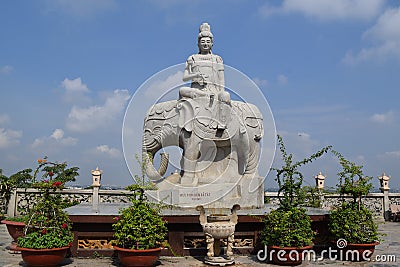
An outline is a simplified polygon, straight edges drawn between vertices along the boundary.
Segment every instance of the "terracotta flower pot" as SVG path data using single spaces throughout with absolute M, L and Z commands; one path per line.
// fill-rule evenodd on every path
M 359 244 L 355 244 L 349 243 L 343 248 L 338 248 L 343 251 L 340 255 L 342 260 L 347 261 L 369 261 L 369 260 L 373 254 L 375 249 L 375 246 L 379 244 L 379 242 L 373 242 L 375 243 Z
M 18 238 L 24 236 L 24 231 L 25 223 L 23 222 L 19 222 L 6 220 L 2 220 L 1 223 L 6 225 L 8 232 L 13 239 L 13 240 L 9 248 L 11 250 L 16 251 L 17 249 L 16 243 Z
M 115 246 L 114 245 L 114 249 L 117 251 L 119 260 L 120 260 L 121 264 L 128 267 L 133 266 L 137 266 L 150 267 L 155 265 L 159 258 L 161 252 L 161 248 L 150 249 L 144 250 L 126 249 Z
M 310 250 L 314 247 L 312 246 L 307 246 L 299 248 L 297 247 L 287 247 L 271 246 L 267 246 L 268 259 L 273 263 L 279 265 L 292 266 L 299 265 L 301 264 L 303 259 L 303 252 L 306 250 Z M 307 257 L 307 255 L 304 256 L 305 257 Z
M 48 249 L 33 249 L 17 247 L 21 252 L 22 258 L 25 263 L 29 266 L 36 267 L 52 266 L 56 266 L 62 262 L 66 255 L 69 247 L 54 248 Z

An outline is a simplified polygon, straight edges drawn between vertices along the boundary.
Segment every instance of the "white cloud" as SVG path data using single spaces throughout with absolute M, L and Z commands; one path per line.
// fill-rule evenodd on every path
M 61 83 L 61 87 L 64 88 L 65 93 L 64 96 L 64 101 L 68 103 L 72 103 L 75 105 L 87 105 L 91 103 L 91 100 L 86 94 L 90 92 L 90 91 L 87 85 L 83 83 L 80 77 L 78 77 L 78 78 L 70 80 L 71 79 L 65 78 Z
M 68 91 L 73 92 L 89 92 L 89 90 L 86 84 L 83 84 L 80 77 L 77 78 L 73 80 L 71 80 L 67 78 L 64 79 L 61 84 L 63 88 L 65 88 L 68 93 Z
M 376 16 L 381 10 L 385 1 L 383 0 L 310 0 L 286 0 L 278 7 L 267 4 L 260 9 L 260 13 L 264 16 L 269 16 L 274 14 L 291 13 L 295 12 L 299 13 L 322 20 L 355 19 L 370 19 Z
M 0 114 L 0 125 L 3 124 L 8 123 L 10 119 L 8 115 L 6 114 Z
M 348 52 L 343 59 L 343 62 L 349 64 L 354 64 L 365 61 L 374 59 L 383 60 L 388 59 L 394 56 L 395 58 L 400 59 L 400 7 L 396 8 L 387 9 L 379 18 L 374 26 L 364 32 L 363 39 L 372 41 L 373 45 L 369 47 L 361 49 L 358 53 Z
M 76 132 L 88 132 L 100 128 L 105 128 L 109 127 L 110 123 L 116 119 L 120 119 L 119 118 L 125 109 L 127 102 L 130 98 L 129 92 L 126 90 L 114 90 L 113 94 L 106 99 L 104 105 L 96 105 L 85 108 L 81 108 L 76 106 L 73 106 L 68 116 L 66 126 L 70 130 Z
M 365 162 L 366 158 L 364 155 L 359 155 L 356 157 L 357 161 L 358 162 Z
M 378 161 L 379 159 L 382 163 L 382 165 L 386 165 L 387 163 L 392 162 L 397 165 L 398 165 L 397 163 L 400 158 L 400 150 L 394 150 L 392 151 L 388 151 L 377 155 Z
M 163 96 L 165 93 L 169 92 L 169 90 L 173 89 L 183 84 L 182 77 L 183 79 L 183 73 L 182 71 L 178 71 L 174 74 L 169 76 L 164 80 L 157 80 L 153 82 L 153 83 L 149 85 L 149 89 L 148 87 L 145 92 L 145 96 L 150 98 L 159 97 Z
M 64 131 L 60 129 L 56 129 L 51 136 L 53 138 L 56 140 L 60 140 L 62 139 L 64 135 Z
M 120 150 L 115 148 L 111 148 L 107 145 L 100 145 L 96 147 L 96 152 L 102 154 L 104 154 L 110 157 L 115 158 L 119 157 L 121 154 Z
M 6 148 L 11 146 L 16 145 L 20 143 L 20 139 L 22 136 L 22 131 L 17 131 L 9 129 L 0 128 L 0 149 Z
M 251 79 L 260 87 L 267 87 L 269 85 L 269 81 L 265 79 L 261 79 L 256 77 L 256 78 Z M 281 74 L 276 77 L 276 82 L 280 85 L 286 85 L 288 83 L 288 79 L 286 75 Z
M 286 85 L 288 83 L 288 79 L 287 76 L 286 76 L 282 74 L 280 74 L 279 76 L 278 74 L 277 80 L 280 85 Z
M 117 2 L 114 0 L 81 0 L 77 1 L 63 0 L 48 0 L 45 2 L 46 6 L 45 7 L 47 12 L 55 11 L 57 12 L 61 12 L 70 16 L 82 18 L 86 17 L 90 17 L 106 12 L 113 10 L 117 7 Z
M 347 64 L 352 65 L 358 64 L 358 63 L 367 61 L 375 59 L 382 60 L 388 59 L 392 55 L 396 57 L 396 58 L 400 57 L 400 44 L 393 42 L 386 42 L 379 46 L 361 49 L 356 55 L 351 51 L 347 52 L 342 61 Z
M 400 158 L 400 151 L 391 151 L 389 152 L 385 152 L 385 156 L 393 157 L 396 158 Z
M 370 38 L 378 40 L 385 42 L 389 40 L 389 41 L 393 41 L 398 42 L 400 41 L 400 7 L 388 9 L 380 16 L 376 24 L 365 32 L 364 35 L 365 38 Z
M 31 146 L 34 148 L 36 148 L 44 144 L 44 139 L 42 138 L 39 138 L 35 139 Z
M 11 73 L 13 69 L 14 68 L 8 65 L 1 67 L 0 70 L 0 74 L 7 75 Z
M 64 146 L 73 146 L 77 144 L 78 140 L 78 139 L 71 137 L 64 137 L 64 131 L 61 129 L 57 129 L 48 137 L 44 137 L 35 139 L 31 146 L 34 148 L 37 148 L 44 145 L 54 145 L 58 144 Z
M 370 117 L 370 120 L 377 123 L 389 123 L 393 121 L 395 117 L 394 114 L 394 112 L 390 111 L 389 112 L 381 114 L 375 114 Z
M 267 87 L 269 83 L 268 82 L 266 79 L 261 79 L 256 77 L 256 78 L 251 79 L 260 87 Z

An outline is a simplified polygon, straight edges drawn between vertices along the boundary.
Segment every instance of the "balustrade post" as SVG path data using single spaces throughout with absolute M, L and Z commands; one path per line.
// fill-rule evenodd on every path
M 319 172 L 319 174 L 315 176 L 314 176 L 316 183 L 316 187 L 318 191 L 318 196 L 322 207 L 324 206 L 324 202 L 325 200 L 323 192 L 324 190 L 324 185 L 325 179 L 326 177 L 321 173 L 323 172 Z
M 390 218 L 390 210 L 389 189 L 389 183 L 390 177 L 383 173 L 381 177 L 380 175 L 378 178 L 380 181 L 380 189 L 383 194 L 383 214 L 385 221 L 388 221 Z
M 99 210 L 99 200 L 100 202 L 99 195 L 99 189 L 101 185 L 101 180 L 102 170 L 99 170 L 98 166 L 97 168 L 96 166 L 96 170 L 92 170 L 91 172 L 93 180 L 92 189 L 93 187 L 92 206 L 92 210 L 97 213 Z
M 15 217 L 17 214 L 17 206 L 16 202 L 17 196 L 17 189 L 14 189 L 10 197 L 9 201 L 4 204 L 8 205 L 6 206 L 7 212 L 7 217 Z

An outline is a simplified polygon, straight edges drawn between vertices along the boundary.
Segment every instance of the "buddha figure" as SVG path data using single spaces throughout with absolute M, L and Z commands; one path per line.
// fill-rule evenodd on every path
M 224 68 L 223 61 L 221 57 L 212 53 L 213 41 L 213 35 L 211 32 L 209 23 L 203 23 L 200 27 L 198 38 L 198 43 L 199 53 L 192 55 L 187 59 L 183 78 L 184 82 L 192 81 L 190 87 L 180 87 L 179 94 L 180 99 L 188 98 L 191 99 L 195 99 L 201 97 L 206 97 L 210 99 L 210 106 L 214 106 L 211 104 L 216 100 L 221 103 L 219 106 L 220 111 L 217 112 L 217 118 L 214 118 L 219 121 L 218 125 L 218 129 L 222 129 L 226 128 L 226 123 L 223 118 L 227 117 L 220 113 L 229 112 L 231 104 L 230 95 L 224 88 Z

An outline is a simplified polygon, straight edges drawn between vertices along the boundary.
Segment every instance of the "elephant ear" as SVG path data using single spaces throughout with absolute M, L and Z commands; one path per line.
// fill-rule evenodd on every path
M 180 129 L 184 128 L 186 131 L 191 132 L 193 131 L 194 111 L 192 104 L 190 100 L 183 100 L 178 103 L 177 108 L 179 111 L 179 120 L 178 125 Z

